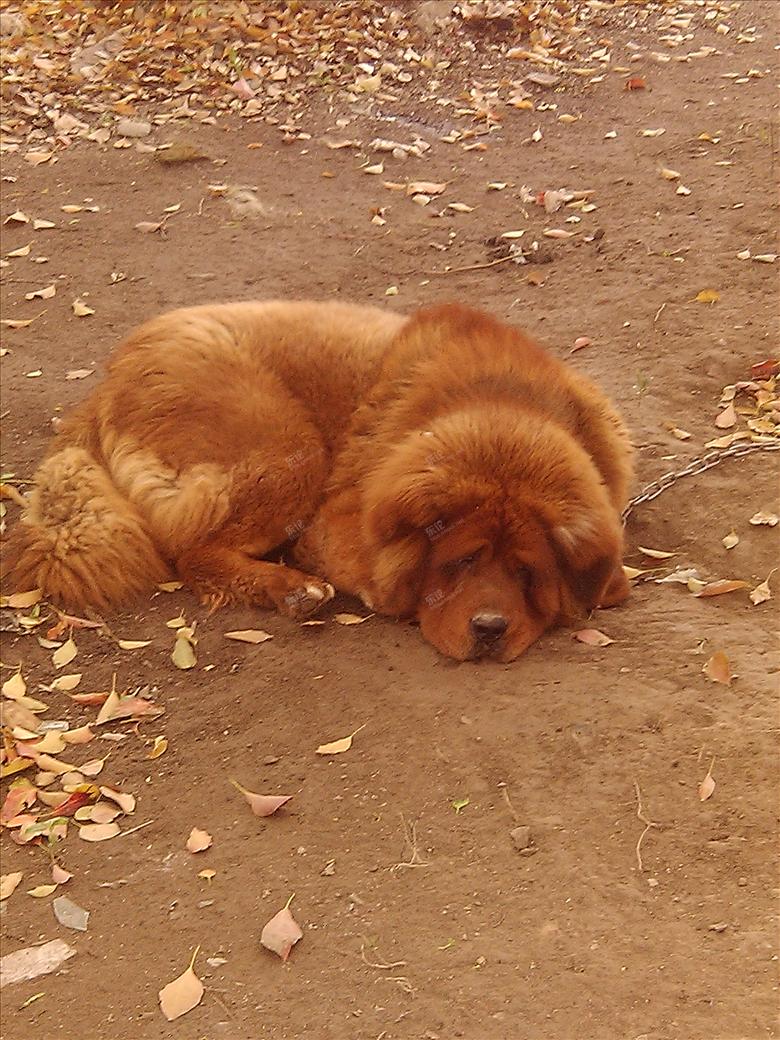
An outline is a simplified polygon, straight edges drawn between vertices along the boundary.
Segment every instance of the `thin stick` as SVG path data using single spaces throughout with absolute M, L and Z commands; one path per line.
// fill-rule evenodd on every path
M 508 790 L 505 786 L 502 790 L 502 794 L 512 817 L 516 823 L 518 818 L 518 817 L 510 798 Z
M 405 841 L 410 854 L 409 861 L 402 861 L 395 864 L 389 869 L 394 872 L 404 868 L 408 868 L 427 867 L 429 864 L 420 859 L 417 845 L 416 828 L 416 823 L 408 824 L 402 813 L 401 819 L 403 824 Z
M 516 256 L 511 254 L 504 257 L 485 263 L 455 268 L 448 268 L 442 271 L 432 270 L 426 271 L 425 274 L 438 275 L 446 275 L 454 273 L 460 273 L 490 268 L 503 263 L 513 260 L 517 260 Z
M 645 828 L 638 840 L 636 846 L 636 855 L 639 872 L 642 873 L 644 869 L 640 849 L 641 844 L 645 836 L 650 829 L 658 826 L 658 824 L 648 819 L 644 813 L 641 797 L 641 792 L 638 783 L 634 780 L 634 786 L 637 799 L 637 818 L 645 824 Z
M 382 970 L 392 969 L 406 966 L 407 962 L 403 960 L 396 962 L 389 963 L 373 962 L 369 961 L 365 955 L 365 945 L 361 943 L 360 955 L 363 962 L 369 967 Z
M 137 826 L 125 831 L 121 831 L 116 837 L 126 836 L 141 830 L 155 822 L 154 820 L 150 820 Z

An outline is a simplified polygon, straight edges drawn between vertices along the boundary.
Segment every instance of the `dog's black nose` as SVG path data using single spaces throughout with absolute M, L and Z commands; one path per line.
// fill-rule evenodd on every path
M 500 639 L 507 630 L 508 622 L 504 616 L 494 613 L 483 612 L 471 618 L 471 629 L 476 639 L 483 644 L 493 643 Z

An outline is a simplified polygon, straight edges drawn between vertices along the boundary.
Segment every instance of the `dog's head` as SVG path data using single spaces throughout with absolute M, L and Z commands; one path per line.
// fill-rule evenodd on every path
M 489 656 L 505 663 L 517 657 L 551 625 L 584 616 L 606 598 L 617 601 L 628 591 L 621 567 L 622 533 L 620 522 L 590 457 L 552 423 L 518 416 L 510 407 L 495 406 L 452 414 L 434 423 L 431 430 L 410 434 L 372 474 L 365 492 L 364 533 L 373 567 L 371 595 L 374 608 L 385 613 L 418 618 L 424 637 L 445 655 L 461 660 Z

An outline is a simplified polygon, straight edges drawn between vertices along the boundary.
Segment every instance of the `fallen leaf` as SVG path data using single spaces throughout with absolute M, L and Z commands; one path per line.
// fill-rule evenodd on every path
M 774 572 L 774 568 L 765 580 L 753 589 L 749 595 L 750 600 L 754 605 L 758 605 L 772 598 L 769 582 Z
M 13 893 L 20 883 L 23 877 L 23 872 L 14 872 L 6 874 L 0 875 L 0 901 L 8 899 Z
M 0 321 L 0 325 L 8 327 L 12 329 L 17 329 L 29 327 L 37 318 L 32 318 L 24 320 L 12 319 L 4 319 Z
M 669 168 L 662 167 L 659 171 L 660 175 L 663 179 L 672 181 L 680 178 L 680 174 L 679 172 Z
M 45 898 L 52 894 L 56 890 L 57 886 L 56 884 L 47 884 L 45 885 L 37 886 L 33 889 L 26 891 L 28 895 L 34 898 Z
M 337 623 L 344 626 L 351 626 L 361 624 L 376 615 L 370 614 L 366 616 L 361 616 L 349 613 L 340 613 L 333 616 L 333 620 Z
M 77 655 L 78 649 L 72 637 L 69 637 L 63 645 L 57 649 L 52 656 L 52 664 L 57 668 L 61 668 L 73 661 Z
M 163 149 L 158 149 L 154 154 L 154 159 L 163 164 L 173 164 L 200 161 L 210 158 L 197 147 L 183 142 L 172 144 L 169 148 Z
M 614 640 L 598 630 L 592 629 L 584 629 L 574 633 L 574 638 L 583 643 L 591 646 L 602 647 L 612 644 Z
M 702 671 L 711 681 L 726 685 L 730 685 L 733 678 L 729 660 L 726 654 L 722 651 L 716 651 L 703 666 Z
M 0 988 L 15 983 L 31 980 L 41 975 L 56 971 L 67 960 L 78 952 L 62 940 L 56 939 L 38 946 L 25 948 L 6 955 L 0 958 Z
M 2 695 L 10 699 L 15 700 L 25 697 L 27 689 L 26 683 L 22 675 L 21 671 L 17 671 L 14 675 L 4 682 L 0 688 Z
M 576 338 L 570 352 L 573 353 L 579 350 L 591 345 L 592 341 L 590 337 L 584 336 Z
M 705 584 L 703 588 L 695 593 L 698 597 L 703 598 L 722 595 L 748 587 L 748 583 L 740 580 L 721 579 L 716 581 Z
M 195 667 L 197 661 L 191 640 L 178 631 L 171 657 L 172 661 L 176 667 L 183 670 L 187 670 Z
M 0 809 L 0 823 L 7 826 L 13 825 L 12 821 L 30 807 L 35 804 L 37 796 L 36 788 L 26 780 L 20 780 L 14 782 L 9 789 Z
M 557 239 L 568 239 L 574 236 L 574 233 L 558 228 L 552 228 L 550 229 L 546 229 L 542 232 L 545 237 Z
M 134 225 L 135 229 L 143 233 L 153 233 L 159 230 L 163 227 L 164 221 L 155 222 L 143 221 Z
M 32 224 L 33 230 L 38 230 L 51 229 L 57 226 L 54 222 L 44 219 L 34 219 Z
M 15 211 L 6 218 L 3 223 L 5 224 L 12 223 L 20 223 L 24 224 L 29 223 L 30 218 L 26 214 L 21 211 Z
M 343 753 L 351 748 L 354 736 L 364 728 L 366 724 L 363 724 L 351 734 L 344 738 L 318 746 L 315 753 L 323 755 Z
M 632 580 L 644 574 L 650 573 L 654 572 L 650 569 L 639 569 L 624 565 L 622 568 L 627 579 Z
M 132 795 L 108 786 L 100 786 L 99 791 L 105 797 L 116 803 L 125 814 L 131 814 L 135 811 L 136 803 L 135 797 Z
M 126 640 L 120 639 L 117 644 L 121 650 L 133 650 L 147 647 L 152 644 L 152 640 Z
M 2 605 L 16 609 L 23 609 L 36 605 L 42 598 L 42 592 L 39 588 L 28 591 L 15 593 L 3 598 Z
M 749 523 L 755 526 L 764 526 L 775 527 L 780 522 L 780 518 L 775 514 L 762 511 L 758 511 L 750 518 Z
M 225 633 L 225 638 L 252 644 L 259 644 L 264 642 L 273 638 L 272 635 L 262 630 L 247 629 L 249 630 L 238 630 Z
M 727 535 L 723 537 L 722 542 L 723 546 L 728 550 L 735 548 L 739 543 L 739 535 L 732 529 Z
M 80 827 L 78 832 L 80 839 L 91 842 L 99 842 L 110 839 L 121 833 L 119 825 L 114 822 L 102 824 L 86 824 Z
M 677 553 L 647 548 L 639 546 L 638 551 L 647 556 L 654 559 L 670 559 L 677 555 Z
M 381 175 L 384 171 L 384 166 L 382 162 L 376 164 L 370 165 L 363 167 L 363 173 L 371 175 Z
M 75 369 L 73 370 L 68 370 L 65 377 L 67 381 L 72 381 L 84 379 L 94 374 L 94 369 Z
M 168 741 L 166 737 L 162 736 L 156 736 L 154 742 L 153 747 L 147 755 L 147 759 L 156 759 L 162 756 L 168 748 Z
M 646 90 L 646 82 L 643 77 L 637 76 L 627 79 L 624 90 L 629 91 Z
M 92 778 L 98 775 L 102 772 L 106 761 L 109 756 L 107 755 L 100 759 L 91 760 L 79 766 L 79 771 L 86 777 Z
M 25 294 L 25 299 L 32 300 L 37 298 L 44 299 L 50 299 L 56 295 L 56 286 L 53 284 Z
M 57 886 L 67 883 L 74 875 L 63 868 L 58 863 L 53 863 L 52 868 L 52 880 Z
M 291 896 L 286 905 L 266 923 L 262 931 L 260 941 L 263 947 L 277 954 L 283 961 L 287 960 L 292 948 L 303 936 L 303 932 L 293 917 L 289 909 L 293 896 Z
M 695 298 L 695 302 L 704 303 L 712 303 L 717 302 L 720 298 L 720 293 L 713 289 L 706 289 L 700 291 Z
M 56 677 L 50 684 L 50 689 L 62 692 L 70 692 L 78 686 L 82 678 L 82 673 L 73 673 Z
M 62 737 L 65 743 L 77 745 L 89 742 L 94 738 L 95 734 L 90 730 L 89 726 L 83 726 L 63 733 Z
M 193 854 L 204 851 L 211 847 L 213 843 L 213 837 L 205 831 L 197 828 L 193 828 L 190 833 L 185 846 L 188 851 Z
M 470 797 L 467 796 L 460 799 L 454 800 L 451 803 L 456 813 L 456 815 L 460 815 L 463 809 L 470 804 Z
M 65 896 L 58 896 L 53 901 L 52 905 L 54 914 L 58 922 L 64 926 L 79 931 L 86 931 L 90 913 L 82 908 Z
M 230 779 L 230 783 L 243 795 L 250 806 L 254 814 L 259 817 L 266 817 L 272 815 L 282 806 L 291 799 L 292 796 L 264 795 L 255 793 L 250 791 L 244 787 L 234 779 Z
M 74 315 L 81 317 L 91 315 L 95 313 L 95 310 L 91 308 L 79 298 L 76 298 L 72 304 L 72 308 Z
M 716 785 L 712 775 L 712 769 L 714 765 L 714 758 L 713 758 L 707 773 L 705 777 L 699 786 L 698 791 L 700 801 L 705 801 L 711 797 L 715 789 Z
M 447 187 L 447 182 L 436 182 L 414 181 L 407 184 L 406 189 L 407 196 L 411 196 L 417 194 L 421 194 L 429 196 L 434 196 L 443 193 Z
M 179 581 L 169 581 L 171 582 L 158 583 L 157 588 L 161 591 L 168 593 L 174 592 L 183 588 L 183 583 Z
M 448 203 L 446 208 L 459 213 L 471 213 L 476 208 L 463 203 L 458 202 Z
M 179 976 L 160 990 L 158 996 L 162 1012 L 168 1021 L 172 1021 L 186 1014 L 199 1004 L 204 994 L 204 986 L 193 970 L 195 961 L 200 950 L 199 945 L 194 952 L 188 968 Z

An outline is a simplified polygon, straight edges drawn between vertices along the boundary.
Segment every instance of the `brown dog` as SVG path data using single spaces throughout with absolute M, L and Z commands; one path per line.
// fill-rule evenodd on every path
M 621 515 L 631 474 L 631 450 L 622 421 L 598 389 L 509 326 L 465 306 L 445 305 L 422 309 L 409 318 L 343 303 L 272 302 L 203 306 L 161 316 L 134 332 L 114 356 L 104 381 L 68 420 L 39 471 L 30 506 L 12 534 L 10 580 L 18 591 L 36 587 L 71 609 L 119 606 L 175 573 L 206 601 L 245 601 L 302 619 L 333 596 L 333 584 L 382 614 L 419 619 L 424 637 L 446 655 L 462 660 L 487 655 L 510 662 L 551 625 L 623 600 L 629 591 L 621 566 Z M 298 569 L 263 558 L 288 542 Z

